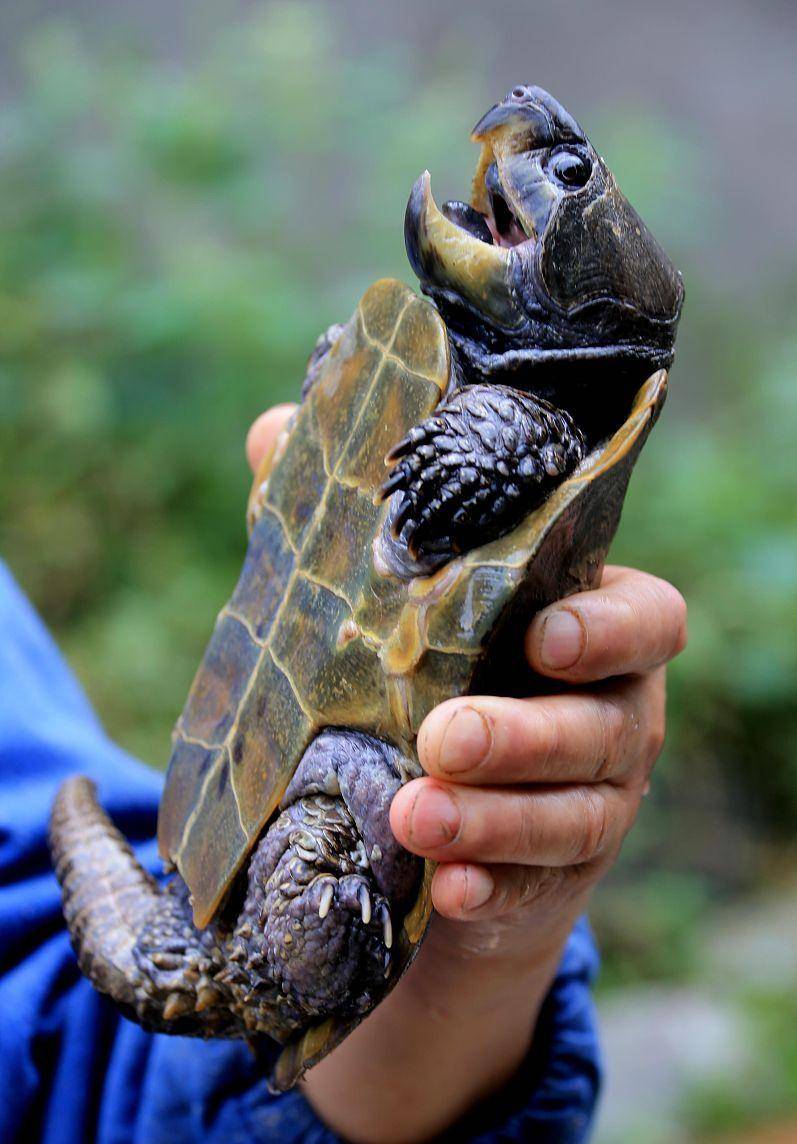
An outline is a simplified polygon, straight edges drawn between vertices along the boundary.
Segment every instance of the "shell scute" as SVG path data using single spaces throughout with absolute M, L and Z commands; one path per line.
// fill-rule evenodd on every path
M 201 670 L 195 679 L 190 700 L 180 724 L 181 731 L 188 739 L 199 740 L 214 746 L 223 745 L 234 722 L 238 708 L 260 655 L 260 648 L 245 623 L 225 609 L 220 615 Z
M 319 521 L 301 556 L 301 567 L 308 577 L 326 586 L 348 602 L 350 610 L 354 608 L 363 584 L 362 560 L 361 553 L 369 549 L 383 515 L 383 508 L 356 488 L 334 483 L 329 486 L 327 497 L 327 511 Z
M 423 419 L 429 409 L 437 404 L 441 392 L 434 384 L 407 368 L 401 359 L 386 355 L 376 375 L 366 403 L 352 433 L 348 444 L 338 463 L 337 476 L 342 483 L 357 486 L 367 496 L 373 498 L 387 475 L 385 456 L 397 442 L 395 426 L 408 419 L 414 424 Z
M 162 802 L 159 814 L 159 829 L 170 836 L 179 837 L 184 825 L 199 802 L 208 774 L 217 769 L 223 749 L 187 740 L 178 726 L 175 732 L 175 746 L 170 767 L 171 798 Z
M 246 847 L 246 833 L 240 819 L 237 802 L 233 796 L 229 770 L 230 764 L 228 751 L 224 749 L 220 754 L 218 763 L 208 772 L 203 791 L 193 813 L 198 816 L 201 810 L 202 846 L 187 847 L 179 854 L 178 865 L 195 901 L 208 899 L 216 892 L 217 871 L 226 867 L 231 852 Z
M 193 895 L 195 923 L 208 924 L 278 803 L 306 747 L 324 726 L 343 725 L 405 741 L 411 733 L 399 687 L 383 673 L 378 650 L 404 607 L 408 586 L 374 568 L 374 541 L 388 510 L 374 498 L 385 474 L 385 454 L 417 421 L 432 412 L 448 382 L 448 340 L 441 320 L 431 305 L 397 282 L 382 281 L 366 292 L 355 314 L 322 363 L 311 392 L 299 408 L 287 440 L 252 501 L 250 545 L 238 585 L 215 630 L 182 716 L 181 727 L 213 731 L 215 754 L 202 759 L 202 781 L 197 778 L 196 750 L 182 734 L 177 734 L 159 821 L 160 853 L 175 862 Z M 390 606 L 373 609 L 374 631 L 363 624 L 362 613 L 373 600 Z
M 270 507 L 263 504 L 258 528 L 251 536 L 244 564 L 239 581 L 227 607 L 229 613 L 241 617 L 257 640 L 262 642 L 268 637 L 275 614 L 283 598 L 295 561 L 295 554 L 289 542 L 283 525 Z
M 295 691 L 320 725 L 372 726 L 384 694 L 384 682 L 375 653 L 359 637 L 343 642 L 338 638 L 341 628 L 352 619 L 351 609 L 341 597 L 323 587 L 300 576 L 295 580 L 284 623 L 275 634 L 273 649 L 290 678 Z
M 445 597 L 430 611 L 425 635 L 429 648 L 444 652 L 479 652 L 488 633 L 487 624 L 491 624 L 496 610 L 512 588 L 513 578 L 511 565 L 499 564 L 475 564 L 470 567 L 469 574 L 460 576 Z
M 238 804 L 240 817 L 247 834 L 247 841 L 243 853 L 237 852 L 229 859 L 236 869 L 263 825 L 264 811 L 267 818 L 276 807 L 295 768 L 293 758 L 296 752 L 301 753 L 314 736 L 315 724 L 302 703 L 289 674 L 270 649 L 266 649 L 253 678 L 252 687 L 240 708 L 232 749 L 233 757 L 238 759 L 233 768 L 233 795 Z
M 301 550 L 328 482 L 322 444 L 309 406 L 305 405 L 300 410 L 297 419 L 301 424 L 301 432 L 292 435 L 291 445 L 271 472 L 263 504 L 276 516 L 284 531 L 285 539 L 295 555 Z

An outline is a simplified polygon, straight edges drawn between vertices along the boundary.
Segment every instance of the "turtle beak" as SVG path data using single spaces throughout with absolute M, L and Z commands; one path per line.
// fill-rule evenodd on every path
M 421 281 L 439 289 L 453 292 L 498 326 L 510 330 L 522 325 L 523 313 L 515 304 L 510 286 L 512 250 L 483 241 L 449 219 L 438 207 L 432 194 L 429 171 L 425 171 L 414 184 L 408 203 L 405 216 L 405 242 L 410 263 Z
M 550 94 L 537 86 L 521 85 L 512 90 L 505 99 L 493 106 L 478 122 L 471 133 L 471 140 L 481 146 L 481 152 L 474 176 L 471 201 L 475 209 L 485 213 L 491 210 L 489 175 L 492 166 L 498 173 L 502 194 L 528 236 L 536 238 L 538 229 L 548 218 L 556 196 L 553 188 L 546 187 L 544 179 L 534 179 L 534 201 L 526 201 L 530 178 L 527 157 L 561 143 L 586 143 L 586 137 L 580 126 Z
M 584 142 L 586 138 L 582 129 L 575 119 L 544 89 L 531 85 L 520 85 L 512 90 L 503 100 L 495 105 L 481 118 L 472 131 L 471 137 L 473 141 L 482 144 L 500 139 L 511 140 L 513 151 L 528 151 L 552 145 L 556 142 Z

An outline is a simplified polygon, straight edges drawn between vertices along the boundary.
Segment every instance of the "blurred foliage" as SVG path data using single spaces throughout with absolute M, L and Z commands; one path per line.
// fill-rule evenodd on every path
M 464 131 L 494 97 L 446 51 L 424 80 L 399 49 L 352 57 L 321 6 L 294 2 L 254 8 L 182 65 L 71 24 L 44 25 L 20 50 L 18 91 L 0 112 L 0 373 L 3 553 L 64 646 L 114 737 L 159 767 L 167 760 L 169 734 L 219 607 L 235 582 L 244 547 L 244 507 L 248 484 L 242 445 L 247 424 L 267 404 L 295 397 L 314 338 L 329 322 L 347 317 L 368 282 L 391 273 L 409 280 L 400 226 L 408 189 L 428 163 L 439 193 L 463 195 L 475 157 Z M 711 893 L 765 874 L 771 846 L 797 816 L 797 450 L 797 341 L 783 332 L 797 296 L 797 278 L 750 299 L 737 284 L 705 280 L 700 260 L 720 213 L 707 192 L 698 140 L 643 108 L 593 108 L 585 124 L 630 196 L 685 272 L 687 302 L 669 406 L 634 477 L 614 557 L 670 577 L 686 594 L 691 608 L 691 646 L 671 672 L 671 720 L 666 762 L 621 866 L 599 904 L 598 922 L 619 972 L 679 972 L 689 961 L 688 927 Z
M 442 157 L 441 175 L 453 166 L 461 182 L 470 156 L 453 154 L 449 116 L 457 98 L 451 74 L 407 94 L 408 70 L 399 58 L 342 58 L 322 9 L 295 3 L 270 6 L 224 34 L 187 70 L 60 23 L 42 28 L 22 50 L 22 88 L 0 113 L 0 449 L 6 475 L 0 493 L 3 552 L 58 636 L 114 736 L 157 766 L 167 760 L 170 727 L 178 713 L 217 610 L 233 585 L 242 555 L 248 478 L 243 457 L 244 432 L 255 414 L 275 401 L 296 398 L 309 351 L 322 328 L 348 315 L 363 289 L 377 276 L 406 273 L 401 224 L 407 191 L 427 156 Z
M 739 998 L 740 1011 L 744 1014 L 747 1029 L 750 1063 L 742 1074 L 694 1086 L 685 1098 L 684 1118 L 696 1138 L 707 1141 L 720 1137 L 727 1141 L 729 1134 L 741 1144 L 754 1124 L 797 1116 L 797 1041 L 793 1035 L 797 1017 L 797 1000 L 792 992 L 754 992 Z M 790 1140 L 784 1127 L 781 1135 L 773 1134 L 773 1139 Z M 797 1125 L 792 1121 L 791 1132 L 797 1131 Z

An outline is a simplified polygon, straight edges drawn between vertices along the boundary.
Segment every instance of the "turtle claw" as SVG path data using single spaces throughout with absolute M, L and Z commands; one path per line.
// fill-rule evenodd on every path
M 364 884 L 360 886 L 358 894 L 361 910 L 361 918 L 364 925 L 369 924 L 372 914 L 371 898 L 367 885 Z
M 389 909 L 383 901 L 380 906 L 380 919 L 382 924 L 384 945 L 388 951 L 392 948 L 393 940 L 392 924 Z
M 397 539 L 404 533 L 411 535 L 417 525 L 412 516 L 415 505 L 410 497 L 406 493 L 392 523 L 393 534 Z
M 339 905 L 358 915 L 363 925 L 370 925 L 376 913 L 382 920 L 387 908 L 381 896 L 376 898 L 376 909 L 368 882 L 360 874 L 347 874 L 341 879 L 324 879 L 318 902 L 318 915 L 323 922 L 334 905 Z
M 338 879 L 323 879 L 323 886 L 318 902 L 318 915 L 321 920 L 325 920 L 335 907 L 349 911 L 364 927 L 378 927 L 380 936 L 386 949 L 390 950 L 393 939 L 392 926 L 388 902 L 379 894 L 375 893 L 367 878 L 359 874 L 348 874 Z
M 411 429 L 409 433 L 392 448 L 386 457 L 386 462 L 390 464 L 411 453 L 420 445 L 430 440 L 434 429 L 439 423 L 439 418 L 430 418 Z
M 380 500 L 384 501 L 396 490 L 405 486 L 407 482 L 408 476 L 405 472 L 403 465 L 398 465 L 393 471 L 386 481 L 382 485 L 379 490 L 379 496 Z
M 332 881 L 327 881 L 324 885 L 319 902 L 318 911 L 318 915 L 321 920 L 326 918 L 330 910 L 335 894 L 335 883 Z

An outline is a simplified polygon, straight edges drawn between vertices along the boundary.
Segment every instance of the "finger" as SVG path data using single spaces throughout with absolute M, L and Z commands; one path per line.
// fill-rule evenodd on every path
M 419 759 L 428 775 L 471 785 L 624 781 L 641 765 L 646 778 L 663 746 L 665 719 L 664 668 L 647 675 L 632 677 L 617 684 L 592 691 L 523 699 L 471 696 L 448 700 L 429 713 L 418 734 Z
M 431 888 L 433 905 L 439 914 L 456 921 L 488 921 L 530 906 L 538 906 L 546 902 L 556 903 L 557 913 L 562 909 L 564 893 L 569 889 L 578 890 L 577 880 L 573 876 L 573 871 L 565 867 L 547 867 L 508 865 L 486 865 L 471 863 L 445 863 L 438 866 L 434 874 Z
M 273 447 L 279 434 L 296 408 L 296 404 L 286 403 L 272 407 L 260 415 L 253 423 L 248 432 L 246 440 L 246 453 L 248 464 L 254 473 L 268 451 Z
M 480 863 L 505 863 L 559 867 L 589 863 L 614 853 L 630 824 L 638 799 L 631 799 L 622 789 L 607 783 L 517 790 L 497 788 L 475 788 L 445 783 L 426 777 L 407 784 L 396 793 L 391 808 L 391 826 L 398 841 L 413 853 L 440 861 L 468 861 Z
M 532 668 L 545 675 L 573 682 L 590 682 L 624 674 L 645 672 L 668 661 L 684 649 L 687 637 L 686 606 L 680 593 L 669 583 L 646 573 L 624 568 L 607 569 L 600 588 L 574 595 L 545 609 L 535 617 L 526 635 L 526 654 Z

